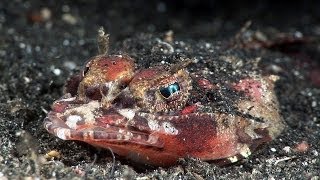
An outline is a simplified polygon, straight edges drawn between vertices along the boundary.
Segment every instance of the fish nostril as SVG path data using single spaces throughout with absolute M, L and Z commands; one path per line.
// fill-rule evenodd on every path
M 89 70 L 89 66 L 87 66 L 83 69 L 82 76 L 84 77 L 87 73 Z

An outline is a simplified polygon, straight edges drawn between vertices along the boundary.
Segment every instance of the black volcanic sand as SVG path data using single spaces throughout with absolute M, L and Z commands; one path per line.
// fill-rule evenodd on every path
M 118 2 L 88 1 L 60 1 L 62 2 L 50 1 L 46 4 L 41 1 L 26 1 L 0 1 L 0 131 L 1 135 L 0 162 L 0 179 L 8 179 L 20 177 L 78 179 L 82 178 L 97 179 L 117 178 L 132 179 L 299 179 L 319 179 L 320 169 L 319 147 L 320 149 L 320 66 L 319 62 L 320 52 L 319 41 L 269 49 L 248 50 L 244 49 L 221 49 L 233 37 L 247 20 L 252 20 L 253 24 L 249 29 L 256 30 L 274 29 L 284 32 L 293 32 L 318 39 L 320 35 L 320 18 L 319 3 L 293 2 L 289 5 L 268 1 L 262 1 L 256 4 L 228 4 L 228 2 L 205 2 L 201 4 L 196 1 L 186 1 L 184 5 L 168 1 L 138 2 L 124 1 Z M 111 52 L 127 54 L 135 58 L 139 67 L 149 67 L 162 61 L 171 63 L 186 57 L 198 59 L 198 64 L 191 65 L 191 70 L 195 72 L 207 61 L 208 67 L 214 74 L 209 77 L 212 82 L 219 82 L 231 74 L 232 64 L 222 63 L 223 57 L 231 57 L 243 63 L 242 70 L 249 74 L 258 62 L 257 71 L 267 74 L 276 74 L 280 76 L 275 89 L 280 102 L 280 108 L 286 124 L 284 132 L 274 141 L 262 148 L 247 159 L 226 167 L 219 167 L 212 163 L 202 162 L 195 159 L 183 159 L 175 166 L 169 168 L 153 167 L 143 167 L 117 157 L 113 165 L 111 153 L 107 150 L 100 150 L 81 142 L 63 141 L 47 133 L 42 126 L 42 122 L 53 101 L 62 96 L 64 82 L 71 74 L 78 73 L 88 59 L 97 53 L 96 37 L 98 26 L 104 26 L 111 35 Z M 170 52 L 169 46 L 161 43 L 168 29 L 174 32 L 172 45 L 175 52 Z M 51 161 L 45 159 L 45 154 L 52 150 L 58 150 L 61 157 Z M 244 74 L 235 74 L 235 79 Z M 109 177 L 113 167 L 113 177 Z

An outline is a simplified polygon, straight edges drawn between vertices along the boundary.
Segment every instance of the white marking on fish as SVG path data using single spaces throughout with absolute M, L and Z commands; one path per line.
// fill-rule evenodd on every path
M 179 131 L 169 122 L 163 122 L 162 124 L 162 128 L 163 128 L 165 133 L 168 134 L 173 135 L 177 135 Z
M 60 139 L 67 140 L 67 137 L 70 137 L 70 130 L 65 128 L 57 128 L 55 133 Z
M 160 130 L 160 126 L 158 122 L 159 121 L 148 119 L 148 124 L 149 128 L 153 131 L 159 131 Z
M 117 111 L 119 112 L 118 113 L 125 117 L 129 120 L 132 120 L 134 118 L 136 111 L 133 109 L 121 109 Z
M 67 117 L 65 124 L 71 128 L 72 129 L 76 129 L 77 127 L 77 122 L 81 121 L 82 119 L 82 117 L 78 115 L 71 115 Z

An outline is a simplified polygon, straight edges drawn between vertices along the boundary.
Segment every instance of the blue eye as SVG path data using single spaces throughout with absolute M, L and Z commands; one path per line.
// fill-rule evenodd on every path
M 179 91 L 180 91 L 180 87 L 178 83 L 176 82 L 166 87 L 160 87 L 160 91 L 161 95 L 165 97 L 166 98 L 168 98 L 173 94 Z

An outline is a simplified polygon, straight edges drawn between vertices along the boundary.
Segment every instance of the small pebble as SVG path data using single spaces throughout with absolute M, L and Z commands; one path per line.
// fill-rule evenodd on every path
M 278 151 L 274 148 L 269 149 L 273 152 L 274 152 Z
M 76 68 L 76 64 L 74 62 L 70 61 L 65 61 L 63 65 L 65 65 L 63 66 L 69 69 L 72 70 Z
M 292 150 L 291 149 L 289 146 L 285 146 L 283 149 L 283 152 L 284 150 L 287 154 L 288 153 Z
M 62 15 L 62 20 L 67 23 L 73 25 L 75 25 L 77 22 L 77 18 L 74 16 L 68 13 Z
M 57 76 L 59 76 L 60 75 L 62 71 L 60 69 L 56 68 L 57 69 L 53 69 L 53 73 Z
M 307 152 L 309 150 L 310 146 L 308 143 L 309 142 L 303 141 L 301 142 L 294 147 L 294 151 L 298 152 L 303 153 Z

